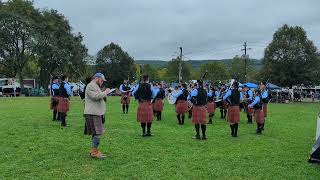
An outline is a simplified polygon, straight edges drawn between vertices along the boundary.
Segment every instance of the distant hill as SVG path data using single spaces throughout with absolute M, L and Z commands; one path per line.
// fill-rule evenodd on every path
M 231 65 L 232 59 L 224 59 L 220 60 L 192 60 L 184 61 L 192 65 L 192 67 L 197 69 L 200 68 L 201 64 L 213 62 L 220 62 L 224 63 L 227 67 L 231 67 Z M 167 66 L 168 62 L 169 61 L 155 60 L 135 60 L 135 63 L 140 64 L 148 64 L 155 67 L 163 67 Z M 262 61 L 260 60 L 255 59 L 251 59 L 254 63 L 254 64 L 257 69 L 261 69 L 262 65 Z

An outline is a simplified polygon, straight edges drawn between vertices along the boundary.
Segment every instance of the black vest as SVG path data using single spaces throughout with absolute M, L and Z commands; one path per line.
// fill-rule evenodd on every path
M 202 106 L 206 105 L 208 100 L 207 99 L 207 92 L 206 90 L 202 88 L 198 88 L 197 91 L 198 91 L 198 95 L 196 97 L 196 102 L 194 104 L 197 106 Z
M 230 100 L 231 106 L 235 106 L 240 104 L 240 93 L 238 89 L 232 89 L 231 92 Z
M 262 110 L 262 98 L 260 94 L 259 98 L 260 96 L 260 101 L 259 102 L 255 104 L 253 108 L 255 109 Z
M 127 91 L 131 89 L 130 88 L 128 85 L 123 84 L 122 89 L 123 91 Z
M 177 101 L 182 100 L 186 101 L 188 97 L 188 91 L 185 89 L 183 89 L 182 92 L 183 92 L 177 99 Z
M 147 83 L 141 83 L 139 86 L 139 87 L 136 93 L 137 94 L 137 98 L 139 101 L 140 103 L 142 100 L 147 101 L 151 101 L 152 97 L 151 85 Z
M 157 95 L 155 99 L 164 99 L 165 97 L 165 90 L 164 92 L 163 88 L 158 89 L 160 90 Z
M 69 96 L 65 88 L 64 89 L 65 82 L 61 82 L 61 84 L 59 88 L 59 96 L 62 97 L 68 98 Z
M 54 84 L 58 84 L 56 83 L 52 83 L 51 86 L 51 96 L 59 96 L 59 89 L 52 89 L 52 87 Z M 59 88 L 60 88 L 60 87 L 59 86 Z

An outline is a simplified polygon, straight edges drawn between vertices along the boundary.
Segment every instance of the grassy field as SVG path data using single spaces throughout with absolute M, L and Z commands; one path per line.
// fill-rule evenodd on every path
M 315 136 L 316 116 L 320 106 L 316 104 L 270 104 L 269 109 L 269 116 L 266 122 L 264 134 L 260 136 L 255 135 L 255 125 L 247 125 L 244 114 L 242 116 L 238 138 L 230 138 L 229 127 L 225 121 L 216 118 L 214 124 L 207 127 L 208 141 L 197 141 L 190 139 L 194 134 L 194 129 L 189 119 L 185 126 L 177 126 L 173 106 L 166 104 L 162 122 L 153 123 L 153 138 L 142 138 L 139 124 L 136 122 L 135 113 L 137 106 L 136 102 L 132 103 L 131 112 L 127 115 L 122 115 L 119 97 L 109 98 L 107 105 L 106 126 L 107 132 L 103 137 L 101 143 L 102 150 L 108 157 L 104 160 L 95 160 L 90 158 L 88 153 L 91 145 L 90 137 L 83 135 L 84 121 L 82 116 L 83 104 L 78 98 L 73 98 L 68 118 L 68 128 L 62 130 L 58 124 L 51 121 L 51 113 L 48 108 L 49 97 L 41 98 L 0 98 L 0 179 L 154 179 L 320 179 L 320 166 L 310 165 L 307 161 Z

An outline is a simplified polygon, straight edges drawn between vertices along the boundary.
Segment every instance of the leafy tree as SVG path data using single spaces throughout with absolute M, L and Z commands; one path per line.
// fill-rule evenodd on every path
M 244 57 L 235 56 L 232 60 L 229 74 L 230 74 L 232 78 L 238 78 L 236 79 L 240 82 L 246 82 L 245 71 L 246 66 L 245 65 L 245 61 Z M 254 81 L 256 78 L 257 71 L 254 67 L 253 61 L 248 58 L 247 61 L 247 81 Z
M 20 82 L 23 80 L 23 69 L 26 64 L 33 54 L 33 49 L 36 43 L 33 37 L 34 32 L 35 20 L 39 13 L 33 6 L 32 1 L 16 0 L 10 0 L 5 3 L 1 3 L 0 10 L 0 63 L 2 67 L 7 69 L 6 74 L 13 77 L 17 75 Z M 21 87 L 23 88 L 23 84 L 21 83 Z
M 132 80 L 136 73 L 136 68 L 134 64 L 134 60 L 128 53 L 123 51 L 120 46 L 114 43 L 110 43 L 110 44 L 106 46 L 98 52 L 97 57 L 96 63 L 97 65 L 97 70 L 105 74 L 106 76 L 108 86 L 116 87 L 120 85 L 123 81 L 123 80 L 128 78 L 128 77 Z
M 319 81 L 319 73 L 320 63 L 319 54 L 317 53 L 317 49 L 314 45 L 312 41 L 307 38 L 307 35 L 303 28 L 299 26 L 292 27 L 285 24 L 274 33 L 272 42 L 266 47 L 263 62 L 263 72 L 264 80 L 268 80 L 282 86 L 287 86 L 291 87 L 294 85 L 304 84 L 307 85 L 311 85 Z
M 174 81 L 178 82 L 179 76 L 179 59 L 178 57 L 174 59 L 173 59 L 169 62 L 167 67 L 168 71 L 168 78 L 170 81 Z M 188 81 L 191 77 L 192 66 L 184 61 L 182 61 L 182 81 Z
M 225 80 L 230 79 L 230 75 L 229 74 L 228 69 L 224 63 L 218 62 L 214 62 L 210 63 L 206 63 L 201 65 L 200 68 L 200 74 L 205 74 L 203 73 L 207 72 L 207 75 L 205 79 L 210 80 L 214 82 L 221 81 Z

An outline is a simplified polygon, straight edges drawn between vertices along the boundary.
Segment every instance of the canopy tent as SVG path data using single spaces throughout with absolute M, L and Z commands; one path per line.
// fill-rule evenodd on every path
M 316 141 L 313 147 L 312 148 L 311 155 L 309 161 L 311 163 L 319 163 L 320 165 L 320 115 L 318 115 L 317 120 L 317 126 L 316 137 Z
M 273 90 L 277 89 L 281 89 L 282 88 L 274 84 L 270 83 L 268 83 L 267 86 L 267 88 Z
M 248 82 L 243 84 L 239 87 L 243 87 L 245 85 L 249 88 L 257 89 L 258 87 L 258 85 L 254 83 Z

